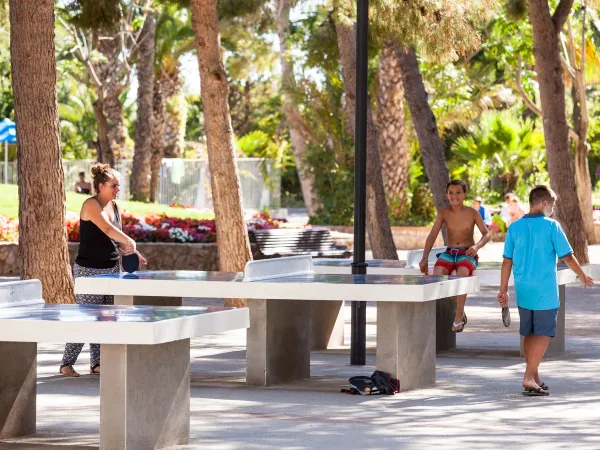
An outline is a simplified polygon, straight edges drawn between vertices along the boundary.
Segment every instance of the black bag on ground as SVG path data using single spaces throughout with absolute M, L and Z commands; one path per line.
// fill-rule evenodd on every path
M 393 395 L 400 391 L 400 381 L 397 379 L 391 377 L 391 374 L 381 371 L 376 370 L 372 375 L 371 379 L 373 383 L 378 389 L 379 393 L 389 395 Z
M 374 384 L 370 377 L 364 376 L 356 376 L 349 378 L 349 386 L 350 388 L 348 393 L 364 395 L 373 395 L 380 394 L 378 387 Z M 346 390 L 342 390 L 342 392 L 346 392 Z

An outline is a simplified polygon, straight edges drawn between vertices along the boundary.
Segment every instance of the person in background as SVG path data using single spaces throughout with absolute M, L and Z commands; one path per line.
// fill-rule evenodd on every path
M 85 172 L 81 171 L 83 172 L 79 172 L 79 180 L 75 183 L 74 188 L 75 193 L 84 194 L 88 195 L 91 194 L 92 188 L 92 184 L 85 180 Z
M 504 202 L 501 207 L 500 216 L 504 222 L 507 227 L 510 225 L 511 221 L 511 212 L 510 214 L 511 208 L 511 201 L 514 196 L 514 194 L 510 193 L 506 193 L 504 197 Z
M 478 211 L 482 218 L 485 225 L 490 229 L 492 222 L 492 218 L 491 213 L 488 207 L 483 204 L 483 199 L 479 196 L 474 199 L 473 204 L 473 208 Z
M 525 213 L 524 209 L 521 205 L 517 197 L 515 196 L 514 195 L 510 201 L 509 209 L 511 220 L 511 224 L 525 215 Z
M 125 254 L 137 253 L 141 264 L 148 263 L 136 250 L 136 242 L 122 231 L 121 216 L 116 201 L 120 186 L 120 174 L 106 164 L 97 163 L 92 168 L 92 177 L 96 194 L 83 202 L 80 217 L 80 241 L 76 261 L 73 267 L 74 278 L 78 277 L 120 273 L 119 249 Z M 59 370 L 62 375 L 70 377 L 79 377 L 73 367 L 83 347 L 84 343 L 67 343 Z M 114 304 L 114 296 L 98 295 L 76 294 L 76 304 L 83 304 L 110 305 Z M 100 374 L 100 344 L 90 344 L 90 374 Z

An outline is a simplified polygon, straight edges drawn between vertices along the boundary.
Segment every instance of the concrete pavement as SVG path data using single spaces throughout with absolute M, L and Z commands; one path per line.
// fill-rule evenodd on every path
M 438 380 L 436 387 L 392 396 L 363 397 L 342 394 L 338 391 L 352 375 L 370 375 L 374 369 L 375 355 L 370 350 L 365 367 L 349 366 L 348 348 L 313 353 L 311 360 L 312 379 L 290 385 L 266 388 L 246 387 L 244 383 L 245 363 L 245 332 L 241 330 L 192 340 L 191 445 L 176 447 L 190 449 L 238 449 L 291 448 L 295 449 L 424 448 L 434 447 L 491 449 L 513 447 L 538 449 L 559 448 L 600 449 L 600 285 L 588 290 L 572 285 L 567 288 L 567 353 L 562 357 L 544 361 L 540 371 L 542 379 L 550 387 L 551 397 L 530 398 L 520 395 L 524 362 L 519 358 L 518 314 L 515 307 L 511 310 L 513 323 L 509 329 L 503 328 L 494 290 L 488 289 L 467 301 L 468 326 L 457 337 L 458 349 L 437 356 Z M 71 380 L 57 375 L 63 344 L 39 345 L 38 368 L 38 435 L 0 443 L 0 449 L 78 449 L 99 447 L 99 378 L 90 374 Z M 375 304 L 368 306 L 367 342 L 370 347 L 375 344 Z M 502 245 L 492 244 L 482 252 L 482 260 L 498 260 Z M 87 372 L 89 357 L 86 346 L 76 366 L 83 373 Z M 600 262 L 600 245 L 590 250 L 592 260 Z M 349 337 L 349 306 L 346 306 L 346 336 Z

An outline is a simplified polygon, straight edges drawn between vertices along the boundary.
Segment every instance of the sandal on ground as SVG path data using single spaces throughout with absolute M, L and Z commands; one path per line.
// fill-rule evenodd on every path
M 458 323 L 453 323 L 452 331 L 458 333 L 463 331 L 465 324 L 465 323 L 466 322 L 462 321 Z
M 541 386 L 539 387 L 545 391 L 548 391 L 549 389 L 549 388 L 544 382 L 540 382 L 539 386 Z
M 90 374 L 100 375 L 100 364 L 97 364 L 90 368 Z
M 73 366 L 69 364 L 65 364 L 60 366 L 59 371 L 60 374 L 67 377 L 79 377 L 80 375 L 79 373 L 74 370 Z M 67 368 L 67 371 L 63 371 L 64 368 Z
M 540 387 L 536 388 L 525 388 L 525 389 L 522 393 L 523 395 L 528 396 L 550 396 L 548 395 L 550 394 Z

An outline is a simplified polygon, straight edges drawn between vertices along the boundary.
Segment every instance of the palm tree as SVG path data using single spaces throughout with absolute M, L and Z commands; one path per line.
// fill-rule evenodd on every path
M 63 171 L 57 106 L 55 49 L 54 44 L 54 0 L 10 0 L 10 24 L 12 77 L 17 128 L 19 184 L 19 252 L 22 263 L 20 274 L 22 279 L 38 278 L 42 282 L 45 301 L 52 303 L 74 303 L 74 292 L 71 274 L 64 218 L 65 200 Z
M 159 172 L 166 148 L 172 148 L 177 145 L 172 139 L 180 139 L 179 134 L 167 133 L 167 123 L 171 122 L 171 127 L 180 130 L 185 122 L 184 107 L 169 109 L 181 96 L 182 84 L 180 75 L 181 69 L 179 58 L 183 55 L 195 49 L 195 40 L 194 31 L 191 26 L 189 15 L 173 4 L 165 6 L 157 21 L 156 29 L 154 77 L 155 77 L 153 96 L 151 160 L 150 165 L 151 169 L 150 186 L 150 201 L 154 202 L 157 200 Z M 175 110 L 178 114 L 169 114 Z
M 246 262 L 252 259 L 247 231 L 244 221 L 242 203 L 240 182 L 233 143 L 233 133 L 228 102 L 228 82 L 221 54 L 219 23 L 217 15 L 217 0 L 192 0 L 191 5 L 193 27 L 196 38 L 201 85 L 201 92 L 206 130 L 208 155 L 216 223 L 220 270 L 230 272 L 243 271 Z M 246 301 L 227 300 L 230 305 L 245 305 Z

